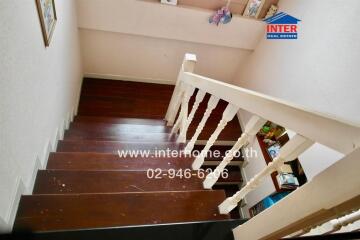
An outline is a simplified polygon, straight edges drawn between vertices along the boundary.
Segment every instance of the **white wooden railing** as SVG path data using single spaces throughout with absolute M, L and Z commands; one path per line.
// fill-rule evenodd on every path
M 329 221 L 319 226 L 315 226 L 305 229 L 302 230 L 293 234 L 292 236 L 311 236 L 324 235 L 338 232 L 343 229 L 349 225 L 356 223 L 360 220 L 360 210 L 358 210 L 351 213 L 341 217 Z M 360 230 L 360 226 L 353 226 L 350 231 L 358 231 Z
M 181 143 L 187 143 L 185 150 L 191 152 L 212 111 L 216 106 L 220 99 L 225 100 L 228 104 L 217 127 L 205 145 L 200 155 L 195 158 L 192 166 L 195 171 L 203 165 L 205 155 L 214 144 L 227 123 L 234 118 L 240 108 L 254 114 L 246 125 L 244 131 L 232 148 L 217 167 L 215 171 L 207 176 L 203 184 L 205 189 L 211 189 L 218 179 L 219 175 L 231 161 L 235 153 L 241 149 L 257 133 L 267 120 L 272 121 L 293 131 L 297 134 L 281 148 L 280 153 L 269 165 L 247 182 L 245 186 L 239 191 L 219 205 L 220 214 L 226 214 L 233 210 L 247 194 L 257 188 L 263 179 L 268 175 L 281 168 L 284 163 L 295 159 L 317 142 L 344 154 L 345 157 L 318 175 L 311 181 L 292 193 L 274 206 L 266 210 L 234 230 L 235 238 L 244 239 L 240 236 L 246 236 L 246 239 L 277 239 L 318 223 L 322 223 L 338 216 L 344 211 L 351 211 L 360 207 L 360 160 L 360 127 L 338 119 L 305 109 L 296 105 L 236 86 L 202 76 L 193 73 L 196 61 L 196 56 L 192 54 L 186 54 L 178 76 L 176 85 L 165 119 L 172 128 L 172 134 L 179 133 L 177 141 Z M 194 135 L 188 138 L 186 133 L 198 107 L 203 100 L 206 93 L 212 94 L 202 119 L 198 126 Z M 193 106 L 189 114 L 189 100 L 196 89 L 198 89 Z M 179 117 L 175 120 L 177 113 Z M 263 223 L 272 223 L 267 225 Z

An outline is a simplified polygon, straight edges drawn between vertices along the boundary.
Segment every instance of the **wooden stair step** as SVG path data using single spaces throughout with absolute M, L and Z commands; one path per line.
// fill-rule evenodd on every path
M 33 193 L 34 194 L 63 194 L 86 193 L 106 193 L 125 192 L 180 191 L 203 190 L 202 181 L 204 180 L 197 177 L 197 172 L 193 171 L 190 178 L 180 177 L 173 178 L 168 176 L 168 172 L 164 171 L 155 173 L 158 178 L 154 178 L 155 175 L 148 177 L 147 171 L 86 171 L 50 170 L 39 170 L 37 176 Z
M 96 116 L 102 116 L 144 118 L 155 118 L 162 119 L 165 115 L 173 92 L 174 86 L 162 84 L 136 83 L 137 82 L 118 81 L 99 79 L 93 79 L 85 78 L 83 82 L 79 106 L 79 115 Z
M 26 229 L 35 232 L 41 231 L 79 229 L 109 227 L 154 224 L 205 221 L 229 219 L 229 215 L 220 215 L 218 211 L 218 205 L 225 199 L 225 195 L 224 191 L 214 190 L 216 191 L 189 191 L 167 192 L 122 193 L 110 194 L 83 194 L 45 195 L 32 195 L 22 196 L 19 207 L 14 227 L 15 231 Z
M 228 104 L 225 100 L 220 100 L 216 107 L 212 112 L 205 126 L 198 139 L 201 140 L 208 140 L 213 133 L 217 127 L 222 117 L 223 113 L 226 108 Z M 236 141 L 240 137 L 242 132 L 240 126 L 238 118 L 234 117 L 231 121 L 229 121 L 218 137 L 218 140 L 229 141 Z M 198 109 L 195 114 L 192 122 L 189 127 L 188 132 L 188 136 L 192 136 L 195 132 L 197 127 L 201 120 L 207 108 L 207 104 L 209 99 L 211 95 L 207 93 L 203 100 L 200 104 Z M 196 94 L 193 94 L 189 102 L 189 109 L 191 109 L 195 101 Z
M 156 99 L 134 98 L 123 96 L 110 97 L 108 96 L 82 96 L 79 105 L 79 115 L 96 116 L 101 116 L 133 118 L 151 118 L 160 119 L 164 117 L 166 113 L 168 105 L 171 98 L 171 94 L 170 96 L 162 99 Z
M 100 141 L 80 140 L 82 141 L 74 140 L 63 140 L 58 142 L 57 151 L 60 152 L 95 152 L 112 153 L 116 154 L 120 150 L 126 150 L 133 151 L 142 150 L 151 152 L 155 152 L 155 150 L 160 150 L 160 149 L 164 150 L 168 149 L 173 150 L 181 150 L 185 148 L 184 144 L 173 143 L 169 142 L 153 143 L 126 142 L 112 141 Z
M 161 99 L 166 96 L 167 97 L 171 97 L 172 93 L 173 93 L 174 85 L 157 84 L 149 83 L 138 82 L 128 81 L 117 81 L 102 79 L 97 79 L 85 78 L 84 83 L 82 87 L 82 96 L 95 96 L 118 97 L 122 97 L 124 96 L 129 98 L 150 100 L 157 99 Z M 138 110 L 137 108 L 133 110 Z
M 219 181 L 218 179 L 217 184 L 225 183 L 227 184 L 229 183 L 234 184 L 232 183 L 238 184 L 243 182 L 243 180 L 241 174 L 240 167 L 238 166 L 228 166 L 224 169 L 227 169 L 228 176 L 224 175 L 220 175 Z M 206 170 L 207 169 L 211 169 L 213 172 L 217 166 L 209 165 L 204 165 L 203 164 L 202 169 Z M 222 176 L 226 176 L 224 177 Z
M 58 152 L 56 153 L 51 153 L 48 160 L 47 169 L 82 170 L 146 170 L 150 168 L 154 169 L 158 168 L 163 169 L 184 169 L 191 168 L 191 165 L 195 159 L 188 157 L 177 158 L 155 157 L 141 157 L 141 156 L 130 158 L 120 157 L 116 154 L 102 153 L 74 152 Z
M 239 185 L 235 184 L 229 184 L 225 185 L 214 185 L 212 189 L 215 190 L 224 190 L 225 192 L 226 197 L 232 197 L 236 192 L 240 190 Z M 230 215 L 232 219 L 239 219 L 241 218 L 240 214 L 240 210 L 238 205 L 234 210 L 230 212 Z
M 213 145 L 210 149 L 210 151 L 214 154 L 210 155 L 210 152 L 205 159 L 207 161 L 222 161 L 226 154 L 226 151 L 230 150 L 232 147 L 233 146 L 221 145 Z M 204 145 L 195 145 L 193 150 L 193 154 L 194 152 L 197 154 L 201 152 L 204 147 Z M 244 160 L 242 156 L 237 156 L 231 161 L 242 161 Z M 217 151 L 218 156 L 215 156 L 215 151 Z
M 69 130 L 76 132 L 77 130 L 79 133 L 86 132 L 93 132 L 106 134 L 115 135 L 123 133 L 135 133 L 133 132 L 140 133 L 170 133 L 172 128 L 166 126 L 158 125 L 151 125 L 129 124 L 120 124 L 104 123 L 82 122 L 72 122 L 70 126 Z
M 136 125 L 134 124 L 141 125 L 154 125 L 165 126 L 167 122 L 161 119 L 153 119 L 133 118 L 123 118 L 109 117 L 89 116 L 79 116 L 79 115 L 74 117 L 74 123 L 99 123 L 120 124 L 131 124 Z
M 140 133 L 121 133 L 119 134 L 101 133 L 85 131 L 76 131 L 72 130 L 66 130 L 64 136 L 64 140 L 86 140 L 109 141 L 119 141 L 138 142 L 136 141 L 143 142 L 175 142 L 178 135 L 173 135 L 166 133 L 146 133 L 148 132 Z

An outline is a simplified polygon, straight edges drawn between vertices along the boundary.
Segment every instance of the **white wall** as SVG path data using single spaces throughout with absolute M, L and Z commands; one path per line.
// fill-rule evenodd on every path
M 78 7 L 79 27 L 82 28 L 138 35 L 200 43 L 253 50 L 259 41 L 264 30 L 264 22 L 237 16 L 234 16 L 231 23 L 217 27 L 208 23 L 208 20 L 214 11 L 165 5 L 158 2 L 154 2 L 127 0 L 77 0 Z
M 0 9 L 0 120 L 0 203 L 1 231 L 5 229 L 4 222 L 12 224 L 19 195 L 24 191 L 28 193 L 31 191 L 34 178 L 37 168 L 45 165 L 49 148 L 54 149 L 57 138 L 61 137 L 61 132 L 72 116 L 76 107 L 81 83 L 82 73 L 75 6 L 73 0 L 55 0 L 58 20 L 50 46 L 45 48 L 35 1 L 26 1 L 0 0 Z M 25 189 L 21 188 L 23 182 Z
M 230 24 L 217 27 L 208 23 L 208 18 L 213 12 L 202 10 L 170 6 L 152 2 L 127 0 L 77 0 L 78 6 L 79 24 L 85 72 L 87 76 L 117 79 L 143 80 L 164 83 L 175 83 L 181 63 L 186 52 L 192 52 L 198 54 L 198 63 L 195 72 L 230 83 L 234 78 L 239 67 L 247 58 L 261 37 L 264 30 L 264 24 L 260 21 L 256 21 L 236 16 Z
M 360 32 L 355 29 L 360 20 L 360 1 L 356 0 L 343 1 L 339 0 L 296 0 L 288 1 L 280 0 L 280 10 L 302 20 L 299 26 L 299 40 L 266 40 L 265 35 L 247 62 L 238 71 L 237 77 L 234 83 L 240 86 L 299 104 L 316 111 L 327 113 L 352 122 L 360 123 L 360 96 L 359 92 L 360 86 L 359 78 L 360 74 L 359 62 L 360 58 Z M 342 155 L 317 143 L 303 154 L 299 158 L 309 179 L 339 159 Z M 258 194 L 256 200 L 261 200 L 263 191 L 256 191 L 252 194 Z M 254 201 L 249 204 L 254 204 L 258 201 Z
M 360 1 L 356 0 L 343 1 L 339 0 L 294 0 L 290 1 L 279 1 L 281 10 L 302 20 L 299 25 L 299 40 L 266 40 L 265 35 L 245 66 L 239 69 L 236 83 L 242 86 L 303 105 L 318 111 L 328 113 L 355 122 L 360 122 L 360 95 L 358 90 L 360 86 L 359 78 L 360 74 L 359 62 L 360 56 L 360 32 L 355 30 L 360 18 Z
M 239 66 L 244 63 L 251 52 L 247 50 L 181 41 L 127 34 L 83 29 L 80 29 L 81 43 L 84 65 L 84 70 L 87 76 L 105 78 L 138 80 L 174 84 L 185 54 L 188 52 L 196 54 L 198 61 L 196 67 L 196 73 L 229 82 L 232 81 Z

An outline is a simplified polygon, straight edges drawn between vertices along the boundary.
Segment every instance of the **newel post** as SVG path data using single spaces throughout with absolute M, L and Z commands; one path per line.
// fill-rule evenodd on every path
M 197 61 L 196 54 L 186 53 L 178 75 L 176 83 L 167 111 L 165 118 L 166 121 L 168 126 L 173 126 L 177 113 L 180 107 L 181 101 L 181 85 L 183 77 L 183 73 L 186 72 L 194 72 L 195 66 Z

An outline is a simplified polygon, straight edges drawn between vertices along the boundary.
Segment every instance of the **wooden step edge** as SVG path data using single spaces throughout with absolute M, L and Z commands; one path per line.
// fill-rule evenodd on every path
M 84 115 L 83 115 L 78 115 L 74 117 L 74 121 L 72 122 L 102 122 L 107 123 L 124 124 L 122 123 L 129 124 L 150 125 L 152 125 L 166 126 L 166 121 L 162 119 L 132 118 L 109 117 L 90 116 Z
M 203 221 L 229 219 L 229 214 L 223 215 L 219 214 L 218 209 L 218 205 L 226 198 L 224 190 L 211 190 L 209 191 L 195 191 L 159 192 L 125 193 L 87 194 L 51 195 L 30 195 L 22 196 L 20 202 L 14 226 L 15 230 L 27 229 L 34 232 L 77 229 L 111 227 L 144 225 L 149 224 L 159 224 Z M 132 202 L 135 204 L 128 204 Z

